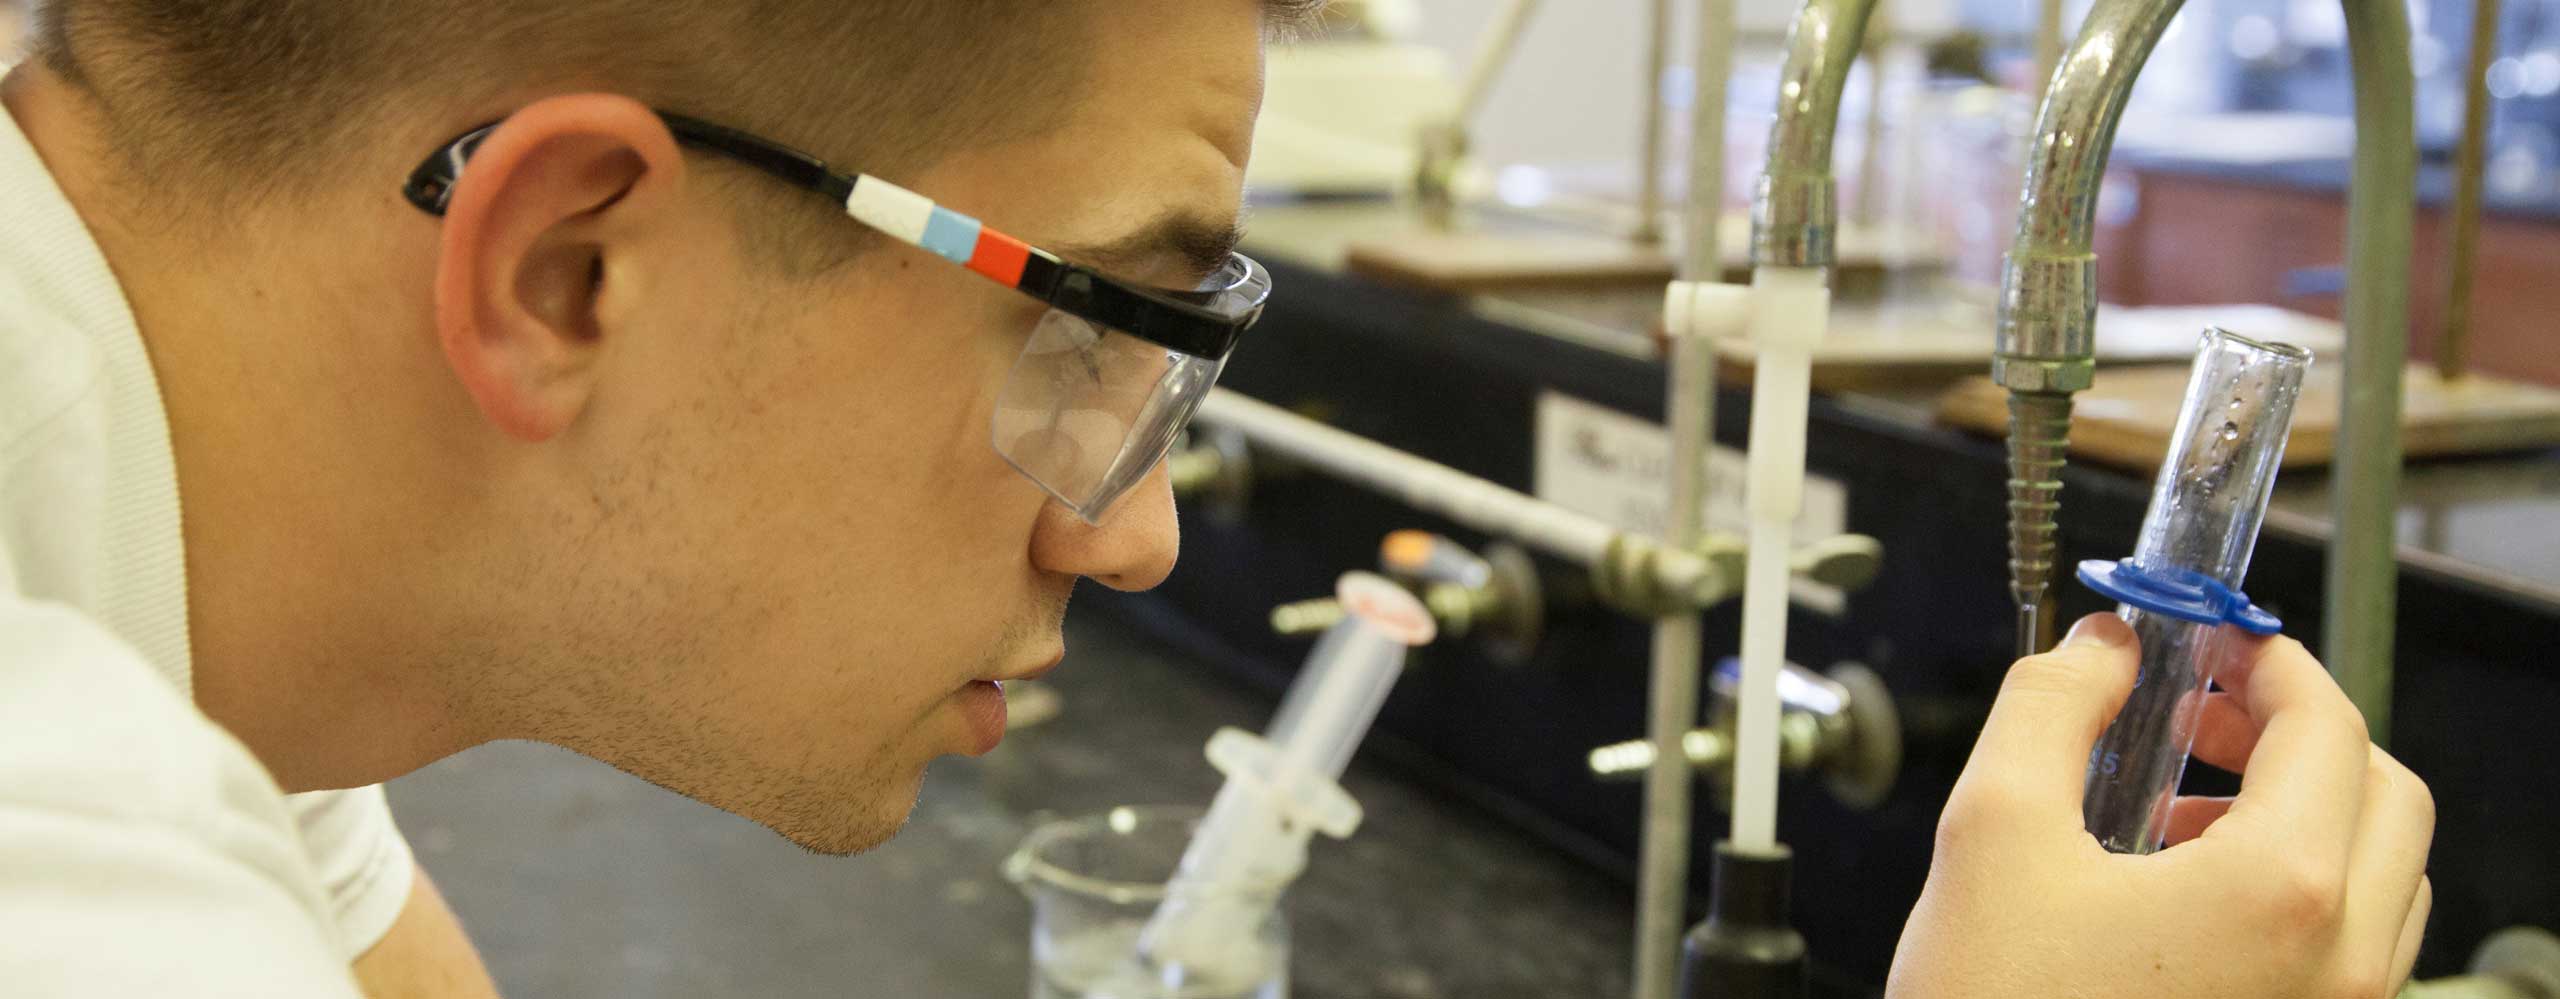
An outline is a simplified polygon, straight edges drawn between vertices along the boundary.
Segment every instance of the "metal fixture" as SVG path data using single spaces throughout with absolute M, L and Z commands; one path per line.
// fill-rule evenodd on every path
M 2444 331 L 2437 350 L 2437 367 L 2442 378 L 2449 382 L 2459 379 L 2467 368 L 2467 345 L 2472 313 L 2470 298 L 2473 287 L 2481 206 L 2490 97 L 2486 81 L 2498 47 L 2501 0 L 2476 0 L 2473 10 L 2462 125 L 2457 150 L 2451 213 L 2450 262 Z
M 1661 242 L 1661 152 L 1665 121 L 1662 87 L 1668 63 L 1672 0 L 1651 0 L 1649 7 L 1647 56 L 1641 85 L 1643 126 L 1637 167 L 1638 175 L 1637 221 L 1630 238 L 1637 243 L 1651 245 Z
M 1780 727 L 1781 766 L 1788 772 L 1820 772 L 1834 797 L 1853 808 L 1872 809 L 1888 798 L 1899 774 L 1902 747 L 1901 724 L 1891 696 L 1879 675 L 1857 663 L 1840 663 L 1825 677 L 1790 662 L 1781 674 L 1780 693 L 1783 709 Z M 1710 684 L 1716 700 L 1713 725 L 1684 733 L 1680 743 L 1683 756 L 1698 775 L 1729 789 L 1733 756 L 1732 719 L 1737 672 L 1720 666 Z M 1633 740 L 1592 749 L 1587 763 L 1593 775 L 1604 780 L 1633 780 L 1658 758 L 1650 741 Z
M 1497 664 L 1519 665 L 1534 652 L 1544 628 L 1545 600 L 1535 564 L 1526 551 L 1504 542 L 1489 546 L 1481 557 L 1448 538 L 1415 529 L 1391 532 L 1381 543 L 1380 568 L 1387 576 L 1416 591 L 1434 619 L 1440 637 L 1474 639 Z M 1271 612 L 1272 627 L 1279 635 L 1297 637 L 1317 635 L 1342 620 L 1344 612 L 1337 600 L 1324 597 L 1281 605 Z
M 1676 944 L 1690 843 L 1685 738 L 1694 718 L 1696 626 L 1657 631 L 1655 683 L 1648 732 L 1655 759 L 1649 769 L 1639 905 L 1637 999 L 1668 999 L 1675 987 L 1687 996 L 1800 996 L 1806 991 L 1806 949 L 1786 921 L 1789 853 L 1775 838 L 1775 803 L 1785 714 L 1779 702 L 1792 528 L 1801 513 L 1804 428 L 1812 352 L 1827 319 L 1837 213 L 1830 157 L 1840 99 L 1874 0 L 1806 0 L 1790 28 L 1767 164 L 1752 202 L 1752 284 L 1747 290 L 1717 284 L 1715 268 L 1689 269 L 1666 293 L 1666 323 L 1676 347 L 1704 347 L 1702 334 L 1747 332 L 1756 349 L 1746 505 L 1749 515 L 1742 631 L 1743 661 L 1731 716 L 1735 790 L 1731 837 L 1717 847 L 1712 918 Z M 1718 128 L 1692 150 L 1693 161 L 1721 156 L 1718 119 Z M 1687 654 L 1686 670 L 1674 670 L 1674 651 Z M 1674 435 L 1689 429 L 1674 408 Z M 1701 43 L 1730 45 L 1729 32 Z M 1687 639 L 1687 649 L 1666 650 L 1672 639 Z M 1792 941 L 1785 947 L 1757 946 L 1772 940 Z M 1674 388 L 1685 384 L 1675 362 Z M 1695 536 L 1672 539 L 1685 548 Z
M 2402 457 L 2401 412 L 2407 349 L 2407 310 L 2416 164 L 2408 7 L 2397 0 L 2348 0 L 2345 4 L 2355 117 L 2346 260 L 2350 280 L 2343 311 L 2347 337 L 2332 509 L 2335 531 L 2328 559 L 2322 654 L 2366 720 L 2375 743 L 2389 745 L 2396 602 L 2396 529 Z
M 1275 633 L 1292 638 L 1318 635 L 1336 625 L 1347 615 L 1336 598 L 1326 597 L 1296 601 L 1276 606 L 1270 614 L 1270 624 Z
M 1779 101 L 1768 144 L 1769 157 L 1753 202 L 1752 280 L 1747 290 L 1717 288 L 1693 301 L 1692 308 L 1712 309 L 1712 301 L 1744 295 L 1735 309 L 1755 354 L 1753 404 L 1745 503 L 1750 522 L 1742 632 L 1742 669 L 1738 707 L 1732 845 L 1742 853 L 1769 852 L 1776 846 L 1774 809 L 1778 766 L 1775 730 L 1783 716 L 1775 690 L 1783 664 L 1787 609 L 1786 568 L 1794 525 L 1801 515 L 1805 424 L 1812 353 L 1828 324 L 1829 270 L 1836 261 L 1837 189 L 1830 167 L 1838 114 L 1850 67 L 1857 58 L 1874 0 L 1807 0 L 1794 19 L 1779 84 Z
M 1429 227 L 1445 231 L 1456 228 L 1458 222 L 1457 187 L 1470 144 L 1469 124 L 1480 111 L 1501 69 L 1515 51 L 1523 28 L 1538 6 L 1537 0 L 1511 0 L 1497 13 L 1476 46 L 1455 102 L 1446 114 L 1423 122 L 1418 129 L 1415 192 L 1420 211 Z M 1651 0 L 1638 167 L 1637 222 L 1629 238 L 1638 244 L 1651 245 L 1661 242 L 1661 145 L 1664 133 L 1661 84 L 1667 66 L 1671 0 Z
M 1884 549 L 1880 540 L 1862 534 L 1840 534 L 1796 548 L 1788 560 L 1790 576 L 1844 591 L 1863 589 L 1880 572 Z M 1695 549 L 1729 578 L 1741 578 L 1747 558 L 1747 547 L 1742 538 L 1729 534 L 1710 534 Z
M 1381 542 L 1380 571 L 1415 590 L 1433 613 L 1443 636 L 1475 638 L 1498 664 L 1514 665 L 1527 661 L 1542 633 L 1546 611 L 1542 584 L 1531 555 L 1513 544 L 1496 542 L 1480 556 L 1446 537 L 1411 529 L 1392 532 Z M 1882 544 L 1868 535 L 1846 534 L 1807 545 L 1793 553 L 1788 569 L 1793 577 L 1846 591 L 1861 589 L 1874 579 L 1881 566 Z M 1339 622 L 1343 611 L 1332 598 L 1317 598 L 1277 605 L 1269 616 L 1274 633 L 1290 637 L 1314 636 Z M 1728 534 L 1708 535 L 1694 551 L 1708 562 L 1716 579 L 1740 579 L 1746 551 L 1740 539 Z M 1636 563 L 1624 563 L 1619 585 L 1636 585 L 1656 574 Z M 1649 596 L 1606 595 L 1593 593 L 1614 606 L 1667 598 L 1658 592 Z
M 1196 413 L 1199 422 L 1240 432 L 1256 448 L 1258 465 L 1275 456 L 1374 490 L 1413 507 L 1496 537 L 1508 538 L 1593 571 L 1595 590 L 1622 600 L 1658 599 L 1659 606 L 1695 610 L 1710 604 L 1731 588 L 1707 559 L 1619 529 L 1599 519 L 1539 499 L 1221 388 L 1212 391 Z
M 1808 0 L 1795 17 L 1779 86 L 1780 99 L 1770 137 L 1768 163 L 1754 198 L 1752 258 L 1755 267 L 1831 267 L 1836 259 L 1837 214 L 1831 152 L 1848 71 L 1859 55 L 1864 29 L 1876 0 Z
M 1382 545 L 1382 566 L 1388 575 L 1419 587 L 1425 607 L 1433 614 L 1442 635 L 1475 640 L 1500 665 L 1518 665 L 1527 661 L 1542 638 L 1545 621 L 1545 594 L 1534 562 L 1526 551 L 1509 543 L 1492 543 L 1480 557 L 1450 539 L 1418 530 L 1392 533 Z
M 1632 991 L 1635 999 L 1668 999 L 1676 986 L 1677 936 L 1685 919 L 1692 810 L 1689 771 L 1677 750 L 1682 735 L 1697 723 L 1697 693 L 1703 657 L 1701 623 L 1693 612 L 1659 616 L 1651 640 L 1648 692 L 1648 735 L 1664 756 L 1646 775 L 1640 840 Z M 1731 68 L 1736 0 L 1699 0 L 1693 62 L 1688 180 L 1684 206 L 1679 276 L 1687 282 L 1713 281 L 1724 266 L 1719 241 L 1725 186 L 1725 103 Z M 1666 423 L 1672 446 L 1665 543 L 1681 552 L 1694 552 L 1702 539 L 1707 450 L 1713 442 L 1715 351 L 1703 330 L 1666 314 Z M 1740 573 L 1717 571 L 1718 600 L 1728 596 Z M 1657 32 L 1657 44 L 1667 43 L 1667 20 Z
M 2062 51 L 2064 8 L 2063 0 L 2039 0 L 2037 19 L 2033 29 L 2033 47 L 2035 55 L 2035 76 L 2032 82 L 2033 94 L 2039 102 L 2045 97 L 2060 60 Z
M 2410 983 L 2400 994 L 2400 999 L 2560 999 L 2560 937 L 2538 926 L 2513 926 L 2491 935 L 2476 949 L 2467 975 Z
M 2072 396 L 2094 380 L 2095 257 L 2091 249 L 2095 196 L 2122 107 L 2138 71 L 2182 0 L 2124 0 L 2092 8 L 2076 41 L 2048 84 L 2030 153 L 2016 236 L 2005 262 L 1991 377 L 2010 391 L 2008 507 L 2011 591 L 2018 610 L 2016 652 L 2023 657 L 2051 644 L 2050 590 L 2062 466 L 2065 460 Z
M 1521 30 L 1538 5 L 1537 0 L 1510 0 L 1495 17 L 1478 44 L 1452 109 L 1443 117 L 1422 124 L 1417 137 L 1420 155 L 1416 167 L 1417 202 L 1427 223 L 1437 229 L 1453 229 L 1457 220 L 1455 183 L 1469 146 L 1467 124 L 1480 109 L 1499 71 L 1516 48 Z
M 2094 6 L 2050 80 L 2032 141 L 2016 236 L 2005 264 L 1992 377 L 2010 390 L 2009 487 L 2011 590 L 2018 609 L 2018 652 L 2031 655 L 2051 642 L 2050 581 L 2056 550 L 2055 526 L 2073 393 L 2089 386 L 2094 370 L 2095 262 L 2091 242 L 2096 194 L 2123 106 L 2138 72 L 2181 0 L 2113 0 Z M 2387 678 L 2392 608 L 2391 518 L 2397 491 L 2400 370 L 2405 356 L 2405 310 L 2414 167 L 2407 12 L 2399 0 L 2344 0 L 2355 86 L 2356 140 L 2350 207 L 2347 378 L 2339 459 L 2338 537 L 2332 555 L 2326 653 L 2369 719 L 2387 718 Z
M 1861 54 L 1870 68 L 1863 94 L 1866 112 L 1862 121 L 1862 146 L 1857 168 L 1857 196 L 1850 215 L 1857 224 L 1872 230 L 1881 230 L 1885 225 L 1883 168 L 1886 160 L 1885 101 L 1888 88 L 1886 54 L 1895 41 L 1889 6 L 1872 5 L 1862 36 Z
M 1189 432 L 1189 440 L 1166 458 L 1166 467 L 1171 486 L 1178 498 L 1203 502 L 1213 515 L 1230 520 L 1238 517 L 1249 502 L 1256 477 L 1249 448 L 1242 434 L 1224 428 L 1196 427 Z
M 1712 280 L 1724 265 L 1718 240 L 1727 180 L 1724 159 L 1726 135 L 1726 90 L 1732 70 L 1732 50 L 1736 33 L 1733 0 L 1700 0 L 1691 70 L 1693 82 L 1687 192 L 1682 207 L 1683 244 L 1679 272 L 1683 278 L 1695 281 Z

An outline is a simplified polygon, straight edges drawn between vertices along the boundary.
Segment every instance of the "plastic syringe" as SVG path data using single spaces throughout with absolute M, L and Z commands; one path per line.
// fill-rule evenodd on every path
M 1430 642 L 1436 630 L 1432 617 L 1412 594 L 1381 576 L 1354 571 L 1339 579 L 1336 594 L 1347 616 L 1320 639 L 1263 736 L 1223 727 L 1208 741 L 1207 756 L 1228 778 L 1192 837 L 1162 902 L 1139 937 L 1139 952 L 1158 969 L 1213 969 L 1240 957 L 1239 943 L 1248 941 L 1286 885 L 1304 868 L 1306 842 L 1314 831 L 1341 839 L 1355 830 L 1363 814 L 1337 781 L 1401 673 L 1407 649 Z

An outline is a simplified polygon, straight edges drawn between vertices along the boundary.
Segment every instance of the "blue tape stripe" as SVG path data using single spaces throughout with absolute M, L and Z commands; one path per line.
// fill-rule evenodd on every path
M 937 206 L 931 211 L 920 243 L 924 248 L 956 263 L 967 264 L 971 258 L 979 236 L 981 224 L 978 220 Z

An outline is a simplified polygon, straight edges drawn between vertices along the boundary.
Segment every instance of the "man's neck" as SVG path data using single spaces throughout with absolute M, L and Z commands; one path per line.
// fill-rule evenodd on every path
M 195 697 L 200 708 L 247 744 L 287 790 L 361 785 L 395 776 L 477 740 L 456 734 L 430 670 L 414 668 L 426 623 L 395 577 L 426 531 L 383 528 L 404 504 L 380 499 L 405 475 L 400 456 L 371 453 L 359 427 L 397 419 L 399 400 L 373 397 L 369 359 L 354 356 L 358 339 L 328 320 L 317 303 L 374 292 L 283 250 L 277 220 L 238 220 L 218 242 L 182 220 L 173 226 L 143 203 L 155 193 L 121 175 L 95 102 L 40 67 L 22 66 L 0 81 L 0 96 L 101 248 L 134 314 L 166 409 L 180 486 Z

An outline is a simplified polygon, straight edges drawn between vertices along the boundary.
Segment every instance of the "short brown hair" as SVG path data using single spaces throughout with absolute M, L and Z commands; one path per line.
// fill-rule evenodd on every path
M 251 201 L 305 190 L 371 151 L 352 148 L 415 104 L 487 103 L 527 88 L 572 86 L 621 92 L 658 107 L 692 112 L 888 176 L 919 170 L 950 149 L 1032 135 L 1061 116 L 1076 84 L 1085 17 L 1060 0 L 223 0 L 37 0 L 32 52 L 51 70 L 91 94 L 106 110 L 108 135 L 143 176 L 219 179 L 226 198 Z M 1321 1 L 1265 0 L 1274 20 L 1303 20 Z

